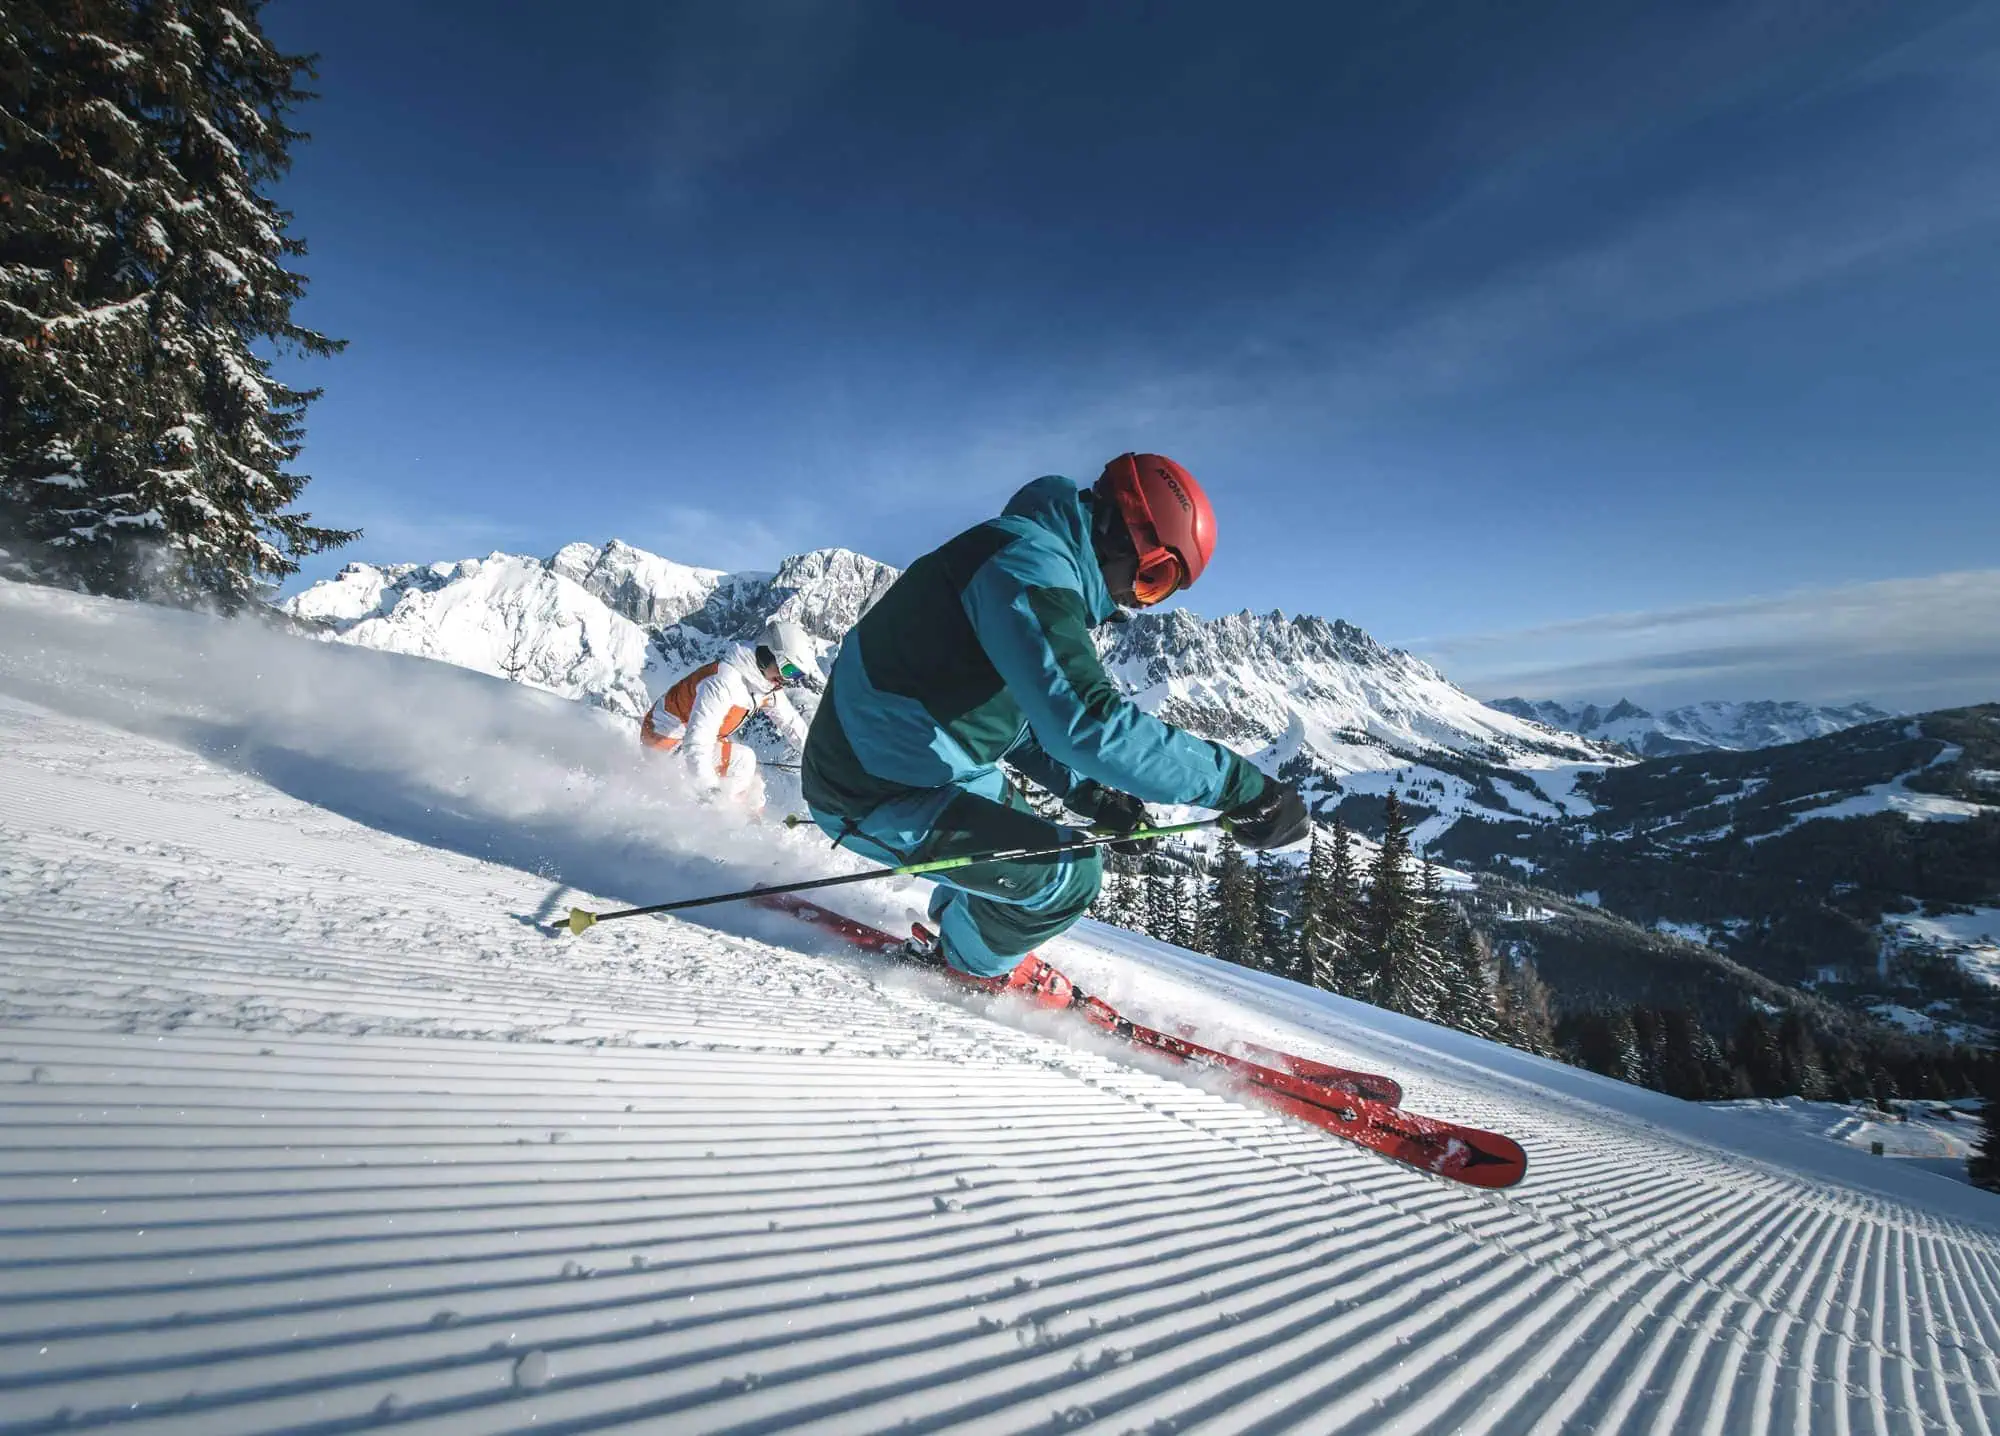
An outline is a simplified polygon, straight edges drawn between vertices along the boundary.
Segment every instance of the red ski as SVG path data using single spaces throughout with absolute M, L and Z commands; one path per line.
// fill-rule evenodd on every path
M 1228 1074 L 1242 1092 L 1269 1106 L 1369 1149 L 1421 1169 L 1474 1186 L 1496 1188 L 1512 1186 L 1525 1175 L 1527 1160 L 1522 1147 L 1506 1136 L 1400 1109 L 1401 1088 L 1389 1078 L 1323 1064 L 1267 1048 L 1253 1047 L 1262 1061 L 1220 1051 L 1134 1022 L 1103 1000 L 1080 992 L 1063 973 L 1038 958 L 1031 958 L 1006 979 L 982 980 L 950 973 L 971 988 L 1071 1011 L 1126 1042 L 1187 1064 Z M 786 913 L 871 952 L 902 952 L 905 942 L 797 896 L 780 894 L 752 899 L 757 905 Z

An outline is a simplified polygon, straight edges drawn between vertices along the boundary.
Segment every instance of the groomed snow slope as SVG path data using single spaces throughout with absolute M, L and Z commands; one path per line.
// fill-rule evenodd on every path
M 534 926 L 575 898 L 648 899 L 830 861 L 822 846 L 721 823 L 666 794 L 602 714 L 459 670 L 200 618 L 0 586 L 0 1431 L 731 1431 L 1990 1432 L 2000 1425 L 2000 1201 L 1939 1177 L 1654 1095 L 1098 929 L 1051 954 L 1119 1001 L 1395 1073 L 1416 1106 L 1513 1132 L 1535 1163 L 1520 1188 L 1487 1195 L 1431 1179 L 1123 1056 L 1070 1030 L 950 998 L 909 973 L 825 951 L 775 918 L 719 913 L 724 929 L 650 920 L 553 940 Z

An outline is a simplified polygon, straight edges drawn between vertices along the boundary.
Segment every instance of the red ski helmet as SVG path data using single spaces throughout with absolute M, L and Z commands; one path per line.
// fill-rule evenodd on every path
M 1127 453 L 1109 462 L 1097 482 L 1095 492 L 1117 505 L 1139 560 L 1133 591 L 1142 606 L 1157 604 L 1183 588 L 1191 587 L 1204 571 L 1215 547 L 1215 518 L 1204 491 L 1184 467 L 1160 454 Z

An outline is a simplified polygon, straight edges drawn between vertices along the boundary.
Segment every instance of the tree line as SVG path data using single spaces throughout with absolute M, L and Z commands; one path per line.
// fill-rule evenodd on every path
M 1496 948 L 1446 890 L 1436 865 L 1412 853 L 1407 811 L 1393 793 L 1384 802 L 1384 838 L 1364 869 L 1355 859 L 1353 836 L 1337 815 L 1329 830 L 1316 830 L 1302 872 L 1263 853 L 1252 862 L 1225 832 L 1205 868 L 1158 852 L 1138 864 L 1108 869 L 1095 914 L 1101 919 L 1157 939 L 1690 1100 L 1798 1096 L 1816 1100 L 1891 1102 L 1986 1092 L 1986 1132 L 1970 1166 L 1974 1181 L 2000 1191 L 2000 1140 L 1993 1128 L 2000 1105 L 2000 1064 L 1991 1055 L 1921 1044 L 1891 1047 L 1817 1029 L 1798 1011 L 1747 1010 L 1733 1031 L 1716 1035 L 1689 1009 L 1638 1004 L 1563 1012 L 1527 957 Z
M 1096 913 L 1104 920 L 1167 941 L 1385 1008 L 1548 1055 L 1556 1052 L 1554 1007 L 1549 992 L 1526 959 L 1502 960 L 1446 893 L 1436 865 L 1413 857 L 1405 811 L 1393 794 L 1385 803 L 1385 836 L 1364 873 L 1355 860 L 1353 836 L 1337 815 L 1330 830 L 1315 830 L 1304 871 L 1295 875 L 1265 853 L 1252 863 L 1225 831 L 1205 873 L 1156 854 L 1135 870 L 1109 870 Z

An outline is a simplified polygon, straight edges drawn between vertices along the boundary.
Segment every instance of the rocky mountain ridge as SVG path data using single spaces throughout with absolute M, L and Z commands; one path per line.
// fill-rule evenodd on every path
M 1511 698 L 1493 700 L 1493 708 L 1559 730 L 1620 747 L 1644 758 L 1717 750 L 1742 751 L 1793 743 L 1896 716 L 1872 704 L 1817 705 L 1794 701 L 1709 701 L 1670 708 L 1656 714 L 1623 698 L 1605 708 L 1593 703 Z

